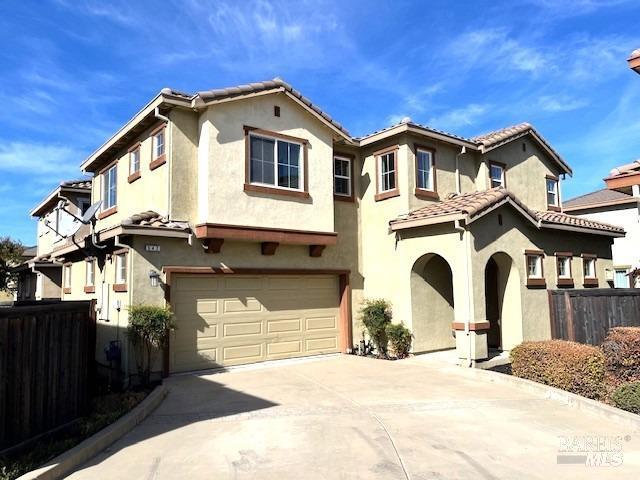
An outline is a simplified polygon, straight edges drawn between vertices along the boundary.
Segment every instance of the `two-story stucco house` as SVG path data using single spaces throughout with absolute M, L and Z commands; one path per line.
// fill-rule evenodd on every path
M 342 126 L 283 80 L 276 80 L 190 94 L 164 89 L 81 164 L 83 172 L 93 175 L 92 201 L 103 201 L 93 237 L 87 225 L 50 253 L 63 264 L 64 299 L 96 298 L 99 306 L 98 357 L 107 342 L 123 338 L 128 305 L 141 303 L 168 304 L 175 313 L 177 325 L 162 363 L 165 374 L 169 373 L 299 356 L 348 351 L 362 336 L 357 313 L 364 298 L 384 297 L 393 303 L 395 321 L 402 321 L 415 333 L 414 353 L 457 347 L 459 356 L 475 362 L 487 358 L 487 348 L 509 349 L 523 340 L 550 338 L 546 288 L 606 286 L 604 270 L 611 267 L 612 240 L 625 234 L 621 228 L 562 214 L 560 180 L 572 170 L 531 125 L 523 124 L 474 138 L 464 138 L 406 121 L 360 138 L 353 138 Z M 132 362 L 125 343 L 122 348 L 125 365 Z
M 614 168 L 605 179 L 606 188 L 585 194 L 564 202 L 564 211 L 573 215 L 591 220 L 608 222 L 623 228 L 626 233 L 625 237 L 615 239 L 612 248 L 613 269 L 612 276 L 614 286 L 618 288 L 640 287 L 640 159 L 631 163 Z

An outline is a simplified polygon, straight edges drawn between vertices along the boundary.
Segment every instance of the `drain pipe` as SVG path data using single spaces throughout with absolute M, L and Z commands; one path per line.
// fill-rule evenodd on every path
M 172 200 L 171 182 L 172 178 L 171 172 L 172 168 L 172 146 L 169 141 L 172 137 L 172 124 L 167 116 L 161 114 L 159 107 L 155 107 L 154 116 L 158 119 L 167 123 L 168 128 L 165 137 L 165 154 L 167 158 L 168 169 L 167 176 L 167 185 L 168 199 L 166 217 L 171 220 Z
M 460 157 L 466 154 L 466 146 L 462 146 L 460 153 L 456 154 L 455 161 L 455 176 L 456 192 L 459 196 L 461 193 L 461 181 L 459 167 L 459 157 Z
M 126 359 L 126 365 L 121 356 L 121 368 L 124 368 L 125 372 L 125 376 L 122 383 L 126 386 L 130 386 L 129 363 L 129 344 L 125 341 L 120 349 L 126 354 L 122 356 Z M 116 328 L 116 341 L 120 343 L 120 320 L 121 306 L 119 303 L 116 309 L 117 313 Z M 131 249 L 131 246 L 120 242 L 120 235 L 116 235 L 114 238 L 114 247 Z M 132 256 L 128 254 L 126 257 L 127 261 L 126 272 L 128 277 L 130 275 L 131 271 Z M 131 305 L 132 285 L 127 290 L 128 304 Z M 117 263 L 114 259 L 114 267 L 117 268 Z M 126 283 L 130 283 L 128 279 Z M 105 272 L 106 270 L 106 264 L 105 266 Z
M 462 234 L 461 240 L 464 244 L 465 250 L 465 276 L 467 279 L 467 283 L 469 302 L 469 307 L 464 319 L 464 330 L 467 341 L 467 367 L 469 368 L 473 366 L 472 353 L 472 340 L 470 330 L 470 324 L 473 301 L 473 297 L 472 293 L 473 283 L 470 275 L 471 271 L 470 258 L 469 251 L 470 253 L 470 234 L 467 228 L 461 226 L 460 220 L 454 220 L 454 229 Z

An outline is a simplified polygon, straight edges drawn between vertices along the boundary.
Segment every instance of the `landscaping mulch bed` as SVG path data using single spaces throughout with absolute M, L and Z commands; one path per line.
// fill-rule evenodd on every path
M 111 424 L 135 407 L 152 391 L 154 386 L 116 393 L 110 393 L 94 397 L 91 402 L 91 412 L 86 416 L 81 418 L 68 429 L 38 441 L 25 451 L 10 458 L 0 458 L 0 480 L 12 480 L 48 462 L 65 451 L 70 449 L 97 432 Z

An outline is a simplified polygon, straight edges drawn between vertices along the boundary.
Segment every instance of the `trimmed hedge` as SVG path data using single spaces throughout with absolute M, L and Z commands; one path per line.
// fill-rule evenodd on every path
M 405 358 L 409 356 L 413 336 L 410 330 L 402 323 L 397 324 L 391 323 L 386 326 L 386 331 L 392 353 L 399 359 Z
M 606 360 L 606 367 L 608 379 L 613 385 L 619 385 L 623 383 L 640 381 L 640 328 L 636 327 L 615 327 L 610 330 L 601 346 L 603 352 Z
M 632 382 L 618 387 L 611 395 L 611 399 L 616 407 L 617 407 L 636 414 L 640 414 L 640 382 Z
M 605 359 L 603 353 L 596 347 L 560 340 L 525 342 L 511 349 L 512 373 L 516 376 L 565 390 L 588 398 L 599 399 L 605 395 Z
M 360 310 L 360 319 L 376 349 L 378 357 L 387 358 L 387 352 L 388 339 L 386 327 L 391 323 L 392 315 L 391 305 L 386 299 L 365 299 Z

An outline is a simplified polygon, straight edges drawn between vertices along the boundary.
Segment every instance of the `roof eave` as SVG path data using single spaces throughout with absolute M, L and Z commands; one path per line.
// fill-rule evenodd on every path
M 631 198 L 612 201 L 602 202 L 587 204 L 582 204 L 573 206 L 569 206 L 563 205 L 563 212 L 572 212 L 597 208 L 601 208 L 611 206 L 616 206 L 630 204 L 637 204 L 640 202 L 640 198 L 631 197 Z
M 625 232 L 621 232 L 606 230 L 597 229 L 586 227 L 582 227 L 570 225 L 563 225 L 552 223 L 542 220 L 541 223 L 541 228 L 546 228 L 569 231 L 572 231 L 597 235 L 618 238 L 624 237 L 626 233 Z
M 479 146 L 475 143 L 434 131 L 430 129 L 413 124 L 403 123 L 373 134 L 357 139 L 359 146 L 366 146 L 405 132 L 413 133 L 431 138 L 443 142 L 466 147 L 473 150 L 479 150 Z
M 458 220 L 464 220 L 468 217 L 460 212 L 456 214 L 442 215 L 433 217 L 418 219 L 409 219 L 390 222 L 390 228 L 392 231 L 396 231 L 444 223 L 452 222 Z

